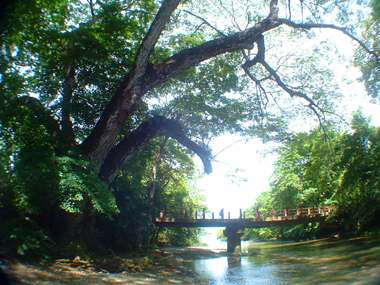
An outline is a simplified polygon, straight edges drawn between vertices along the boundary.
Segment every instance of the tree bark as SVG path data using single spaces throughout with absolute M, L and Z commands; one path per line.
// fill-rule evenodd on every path
M 142 91 L 142 79 L 145 73 L 148 63 L 148 59 L 162 31 L 169 20 L 172 13 L 180 3 L 180 0 L 165 0 L 161 6 L 154 20 L 137 53 L 134 65 L 131 71 L 120 84 L 109 104 L 106 107 L 94 129 L 81 146 L 83 152 L 89 156 L 96 166 L 100 166 L 111 148 L 113 147 L 117 136 L 126 119 L 131 115 L 134 110 L 136 105 L 143 94 Z
M 120 169 L 127 163 L 130 158 L 148 142 L 153 138 L 160 135 L 163 135 L 171 137 L 175 139 L 183 145 L 196 153 L 201 159 L 204 165 L 205 171 L 207 173 L 211 172 L 210 152 L 189 139 L 183 132 L 181 127 L 178 122 L 160 116 L 156 116 L 144 122 L 136 129 L 124 137 L 119 144 L 112 148 L 100 169 L 100 178 L 110 183 L 115 177 Z
M 71 119 L 72 100 L 74 88 L 75 80 L 75 72 L 73 64 L 71 63 L 65 65 L 64 70 L 65 68 L 65 78 L 63 84 L 63 100 L 62 105 L 61 124 L 62 130 L 61 134 L 62 136 L 62 140 L 66 146 L 73 146 L 75 143 L 75 136 L 73 131 L 73 127 Z

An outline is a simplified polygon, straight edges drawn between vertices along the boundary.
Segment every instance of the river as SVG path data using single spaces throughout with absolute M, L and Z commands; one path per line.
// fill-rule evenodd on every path
M 334 240 L 329 239 L 300 242 L 253 242 L 244 247 L 245 254 L 241 256 L 229 256 L 219 252 L 196 248 L 169 248 L 162 250 L 160 257 L 156 259 L 154 264 L 141 272 L 129 272 L 111 273 L 95 269 L 86 269 L 59 267 L 51 265 L 29 265 L 20 263 L 12 264 L 11 269 L 12 274 L 18 278 L 21 284 L 53 285 L 72 284 L 78 285 L 91 284 L 126 284 L 130 285 L 171 284 L 207 284 L 211 285 L 286 284 L 335 284 L 339 285 L 354 284 L 367 284 L 371 285 L 380 284 L 380 239 L 354 238 L 350 239 Z

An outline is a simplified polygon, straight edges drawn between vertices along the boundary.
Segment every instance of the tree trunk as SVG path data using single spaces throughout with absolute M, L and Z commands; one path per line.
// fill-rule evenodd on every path
M 89 156 L 96 166 L 100 167 L 107 155 L 109 151 L 114 145 L 118 134 L 127 118 L 131 115 L 143 94 L 142 89 L 143 78 L 148 64 L 149 57 L 162 31 L 169 20 L 172 13 L 180 3 L 180 0 L 165 0 L 162 4 L 145 37 L 137 53 L 134 65 L 130 73 L 120 83 L 118 89 L 105 109 L 95 127 L 87 139 L 82 143 L 82 151 Z
M 73 146 L 75 143 L 75 138 L 71 118 L 72 100 L 74 88 L 75 80 L 75 71 L 72 63 L 70 63 L 65 65 L 64 70 L 65 68 L 65 79 L 63 83 L 63 100 L 62 104 L 61 125 L 62 129 L 61 136 L 61 141 L 63 141 L 65 146 Z

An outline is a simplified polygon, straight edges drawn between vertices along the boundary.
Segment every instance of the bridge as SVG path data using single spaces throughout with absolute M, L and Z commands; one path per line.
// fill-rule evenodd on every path
M 201 217 L 196 210 L 193 215 L 190 210 L 189 212 L 183 211 L 179 217 L 172 217 L 163 211 L 160 212 L 160 216 L 154 220 L 155 225 L 159 227 L 185 227 L 189 228 L 194 227 L 225 227 L 224 234 L 227 238 L 227 253 L 240 253 L 242 230 L 245 228 L 260 228 L 280 226 L 285 226 L 299 224 L 303 224 L 311 222 L 323 222 L 331 213 L 334 207 L 328 206 L 324 206 L 317 208 L 300 208 L 294 209 L 272 210 L 270 215 L 262 215 L 259 210 L 256 210 L 255 217 L 246 217 L 246 214 L 240 209 L 239 218 L 231 218 L 230 211 L 225 219 L 223 208 L 220 212 L 218 217 L 216 219 L 214 212 L 206 216 L 206 211 L 202 210 Z

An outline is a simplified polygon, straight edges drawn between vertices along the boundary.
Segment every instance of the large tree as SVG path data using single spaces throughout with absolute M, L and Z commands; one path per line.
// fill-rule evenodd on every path
M 346 34 L 378 63 L 377 54 L 365 45 L 350 29 L 334 25 L 334 16 L 342 18 L 350 7 L 334 1 L 322 1 L 280 2 L 276 0 L 239 4 L 227 1 L 216 2 L 230 17 L 232 25 L 221 24 L 213 13 L 209 2 L 200 3 L 176 0 L 152 1 L 78 1 L 39 1 L 27 3 L 21 1 L 12 7 L 7 15 L 11 19 L 3 32 L 2 67 L 2 91 L 11 95 L 2 101 L 10 109 L 12 104 L 23 105 L 25 100 L 14 98 L 14 94 L 37 94 L 41 103 L 59 118 L 58 138 L 59 144 L 58 153 L 66 152 L 73 146 L 93 162 L 101 179 L 110 183 L 135 153 L 154 137 L 161 136 L 171 137 L 200 156 L 207 172 L 211 171 L 211 154 L 200 141 L 210 135 L 206 132 L 242 131 L 250 121 L 257 121 L 249 127 L 258 134 L 261 122 L 265 121 L 267 133 L 271 132 L 272 123 L 278 123 L 264 110 L 268 103 L 280 104 L 284 93 L 296 98 L 321 120 L 330 111 L 328 83 L 331 70 L 315 68 L 323 51 L 317 50 L 306 58 L 299 58 L 280 52 L 292 46 L 291 40 L 308 39 L 297 33 L 314 29 L 331 29 Z M 152 109 L 152 100 L 160 100 L 160 95 L 164 98 L 171 98 L 168 104 Z M 228 96 L 228 92 L 245 94 L 244 100 Z M 255 86 L 254 91 L 246 89 L 244 85 Z

